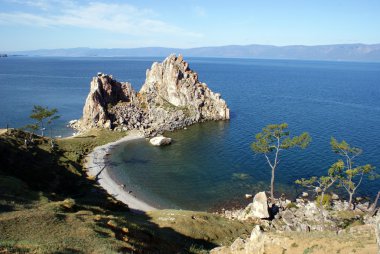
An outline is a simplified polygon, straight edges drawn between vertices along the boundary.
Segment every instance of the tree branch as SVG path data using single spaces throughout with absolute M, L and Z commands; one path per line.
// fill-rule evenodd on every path
M 273 169 L 274 167 L 271 163 L 269 158 L 266 153 L 264 154 L 267 161 L 271 168 Z

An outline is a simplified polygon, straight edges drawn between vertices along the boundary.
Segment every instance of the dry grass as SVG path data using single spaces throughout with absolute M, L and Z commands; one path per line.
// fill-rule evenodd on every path
M 250 235 L 253 225 L 249 223 L 243 223 L 239 221 L 226 220 L 219 216 L 204 212 L 200 212 L 177 210 L 160 210 L 156 211 L 148 212 L 148 216 L 152 218 L 151 221 L 156 224 L 161 228 L 171 228 L 182 235 L 196 239 L 198 239 L 218 245 L 225 245 L 231 242 L 231 236 L 233 239 L 241 236 Z
M 348 230 L 339 234 L 330 231 L 320 232 L 311 232 L 307 233 L 301 232 L 271 233 L 268 233 L 274 244 L 266 246 L 266 253 L 276 254 L 281 253 L 319 254 L 332 253 L 348 254 L 349 253 L 360 253 L 364 254 L 375 253 L 378 251 L 374 229 L 373 226 L 365 225 L 361 226 L 353 227 L 353 230 Z
M 165 253 L 190 253 L 203 252 L 221 243 L 229 243 L 240 234 L 248 232 L 252 226 L 230 221 L 205 213 L 182 211 L 157 211 L 147 214 L 132 214 L 125 206 L 108 195 L 92 180 L 85 177 L 82 166 L 84 156 L 95 147 L 120 139 L 125 133 L 95 130 L 77 137 L 57 140 L 58 147 L 52 151 L 48 138 L 35 137 L 35 145 L 27 148 L 24 145 L 24 133 L 15 130 L 0 136 L 0 160 L 3 166 L 0 171 L 0 253 Z M 176 220 L 170 222 L 161 219 L 173 215 Z

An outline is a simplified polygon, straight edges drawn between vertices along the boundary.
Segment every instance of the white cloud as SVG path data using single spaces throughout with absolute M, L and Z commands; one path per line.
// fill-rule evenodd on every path
M 49 1 L 40 0 L 36 1 L 22 1 L 26 4 L 40 9 L 42 11 L 32 12 L 0 12 L 0 24 L 13 24 L 44 27 L 64 27 L 66 26 L 89 29 L 96 29 L 116 33 L 143 36 L 148 36 L 154 34 L 163 34 L 190 37 L 201 37 L 202 35 L 197 33 L 189 32 L 181 28 L 158 19 L 153 11 L 148 9 L 137 8 L 128 4 L 123 4 L 96 2 L 92 2 L 79 5 L 72 1 Z M 15 2 L 19 2 L 19 0 L 9 0 Z M 51 10 L 54 6 L 54 11 Z

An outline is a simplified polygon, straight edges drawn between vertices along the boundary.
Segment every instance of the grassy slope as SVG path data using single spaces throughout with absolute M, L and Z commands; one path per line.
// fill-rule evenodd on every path
M 36 145 L 26 148 L 24 144 L 25 133 L 14 130 L 0 135 L 0 252 L 29 253 L 112 253 L 118 252 L 153 253 L 191 253 L 211 248 L 220 244 L 227 244 L 240 235 L 250 233 L 251 225 L 224 219 L 214 215 L 199 212 L 163 210 L 142 214 L 129 213 L 128 208 L 105 193 L 94 181 L 87 179 L 82 169 L 82 163 L 85 155 L 95 147 L 118 139 L 126 134 L 122 133 L 105 131 L 93 131 L 79 137 L 57 140 L 57 149 L 51 150 L 48 139 L 34 137 Z
M 364 254 L 377 253 L 377 247 L 374 229 L 371 226 L 365 225 L 363 226 L 358 226 L 337 235 L 336 232 L 327 231 L 325 232 L 311 232 L 307 234 L 303 232 L 270 233 L 270 234 L 276 244 L 267 247 L 266 251 L 271 254 L 294 253 L 314 254 L 335 253 L 343 254 L 348 253 Z

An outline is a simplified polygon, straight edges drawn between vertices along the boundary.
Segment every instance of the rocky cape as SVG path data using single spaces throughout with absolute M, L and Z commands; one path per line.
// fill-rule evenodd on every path
M 81 132 L 91 128 L 104 128 L 118 130 L 129 130 L 136 129 L 141 131 L 147 136 L 152 136 L 177 129 L 199 122 L 210 120 L 226 120 L 230 118 L 230 113 L 226 102 L 222 99 L 220 94 L 212 92 L 205 83 L 199 82 L 197 73 L 190 69 L 188 63 L 183 60 L 182 56 L 169 55 L 162 63 L 153 63 L 152 67 L 146 71 L 146 80 L 139 92 L 135 92 L 130 83 L 117 81 L 110 75 L 99 73 L 92 81 L 89 95 L 87 97 L 83 110 L 83 118 L 70 125 Z

